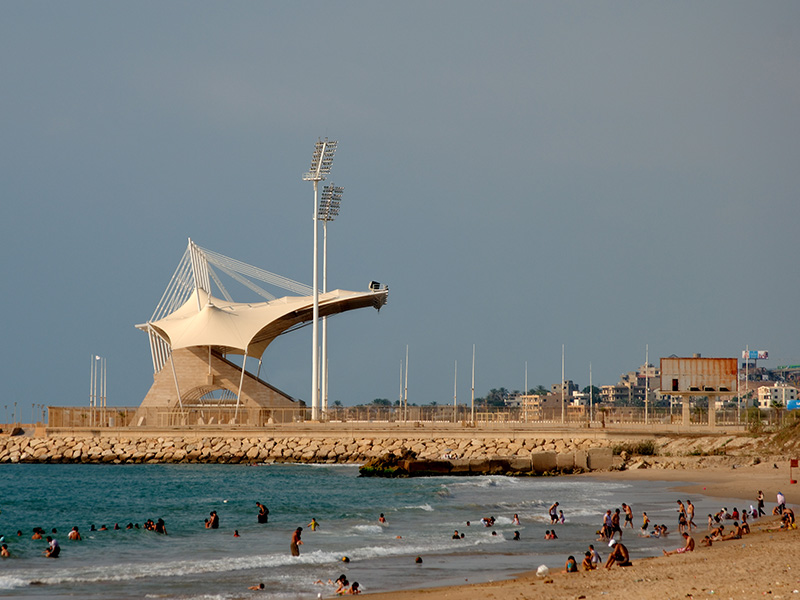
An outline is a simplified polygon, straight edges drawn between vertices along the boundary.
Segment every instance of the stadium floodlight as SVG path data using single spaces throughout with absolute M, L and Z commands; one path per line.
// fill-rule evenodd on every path
M 322 292 L 327 293 L 327 224 L 335 219 L 338 215 L 344 188 L 332 183 L 324 186 L 319 203 L 318 217 L 323 223 L 323 259 Z M 327 346 L 327 317 L 322 317 L 322 326 L 320 382 L 321 407 L 323 415 L 327 415 L 328 409 L 328 369 Z
M 316 142 L 309 171 L 303 175 L 303 181 L 312 181 L 314 188 L 313 223 L 314 232 L 313 237 L 313 283 L 312 287 L 313 301 L 312 332 L 312 393 L 311 397 L 312 411 L 312 420 L 316 421 L 320 420 L 319 373 L 319 297 L 318 274 L 318 224 L 319 216 L 318 183 L 326 178 L 330 173 L 334 156 L 338 142 L 325 139 Z

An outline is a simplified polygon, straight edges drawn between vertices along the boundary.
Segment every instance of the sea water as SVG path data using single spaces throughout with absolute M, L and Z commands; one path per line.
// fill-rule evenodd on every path
M 0 464 L 0 528 L 13 558 L 0 561 L 0 597 L 33 598 L 205 599 L 266 598 L 292 599 L 330 596 L 334 588 L 326 582 L 343 574 L 367 591 L 382 591 L 502 579 L 543 564 L 560 570 L 569 554 L 580 562 L 590 542 L 606 557 L 609 548 L 596 540 L 604 511 L 625 502 L 633 506 L 635 530 L 626 529 L 623 540 L 634 559 L 683 545 L 677 531 L 677 493 L 667 491 L 675 482 L 608 482 L 598 476 L 518 478 L 497 476 L 396 479 L 360 478 L 356 467 L 331 465 L 74 465 Z M 643 510 L 654 523 L 666 523 L 674 533 L 664 540 L 637 536 Z M 705 530 L 706 514 L 737 503 L 694 497 L 697 524 Z M 45 540 L 31 540 L 33 527 L 40 526 L 59 541 L 62 550 L 59 559 L 44 558 Z M 301 556 L 292 558 L 288 547 L 295 528 L 303 526 Z M 163 518 L 169 535 L 160 535 L 141 528 L 145 520 Z M 547 508 L 557 500 L 567 522 L 551 527 Z M 270 511 L 268 524 L 258 524 L 256 501 L 264 503 Z M 220 529 L 205 529 L 204 521 L 213 509 L 220 515 Z M 67 540 L 68 530 L 77 525 L 84 539 L 80 542 Z M 544 541 L 545 529 L 556 529 L 559 540 Z M 483 527 L 481 517 L 496 518 L 495 527 Z M 264 582 L 267 594 L 247 589 Z M 317 532 L 307 526 L 313 517 L 320 523 Z M 90 531 L 91 525 L 108 527 L 108 531 Z M 455 530 L 465 534 L 464 539 L 451 539 Z M 385 514 L 386 524 L 378 523 L 379 513 Z M 512 541 L 514 531 L 520 531 L 520 541 Z M 522 524 L 511 523 L 516 512 Z M 128 523 L 139 524 L 140 528 L 126 529 Z

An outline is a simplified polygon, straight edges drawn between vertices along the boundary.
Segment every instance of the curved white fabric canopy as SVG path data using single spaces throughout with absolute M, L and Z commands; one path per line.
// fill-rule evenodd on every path
M 195 346 L 209 346 L 225 353 L 260 357 L 268 346 L 278 335 L 300 323 L 312 320 L 313 296 L 293 297 L 284 297 L 272 301 L 256 303 L 239 303 L 216 298 L 201 289 L 196 289 L 182 305 L 168 316 L 138 327 L 145 329 L 150 327 L 175 350 Z M 337 290 L 319 295 L 319 305 L 320 317 L 368 306 L 379 308 L 386 302 L 388 291 L 383 289 L 369 292 L 357 292 Z

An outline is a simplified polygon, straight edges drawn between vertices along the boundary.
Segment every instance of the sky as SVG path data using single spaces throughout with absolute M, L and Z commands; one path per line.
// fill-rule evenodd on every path
M 374 279 L 390 287 L 388 306 L 342 314 L 329 321 L 330 399 L 347 405 L 399 397 L 407 345 L 409 403 L 448 403 L 469 403 L 473 343 L 477 397 L 494 388 L 522 389 L 525 383 L 548 386 L 560 380 L 563 345 L 566 378 L 580 384 L 611 384 L 646 361 L 671 356 L 737 357 L 746 347 L 771 353 L 764 367 L 800 363 L 797 310 L 800 293 L 800 5 L 796 2 L 421 2 L 145 2 L 5 2 L 0 4 L 0 180 L 2 195 L 2 366 L 6 403 L 17 402 L 24 421 L 31 405 L 86 406 L 93 355 L 107 358 L 109 406 L 138 406 L 153 380 L 148 338 L 133 326 L 150 318 L 190 238 L 203 247 L 311 285 L 313 190 L 302 178 L 319 137 L 339 141 L 330 181 L 345 188 L 341 212 L 328 231 L 329 287 L 362 291 Z M 311 384 L 311 327 L 278 339 L 265 353 L 262 374 L 284 392 L 308 401 Z

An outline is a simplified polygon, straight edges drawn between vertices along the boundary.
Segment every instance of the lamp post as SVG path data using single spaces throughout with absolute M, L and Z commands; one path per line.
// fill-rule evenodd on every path
M 313 282 L 312 286 L 313 300 L 312 325 L 312 391 L 311 395 L 312 411 L 312 420 L 319 421 L 319 349 L 318 345 L 319 333 L 319 298 L 318 275 L 318 183 L 324 180 L 330 172 L 337 145 L 337 141 L 330 141 L 326 138 L 317 141 L 312 158 L 310 170 L 301 177 L 305 181 L 312 181 L 314 190 L 313 229 Z
M 323 222 L 323 259 L 322 292 L 327 293 L 327 223 L 333 221 L 338 215 L 343 191 L 343 187 L 332 184 L 325 185 L 320 198 L 318 219 Z M 327 317 L 322 317 L 321 376 L 320 386 L 322 415 L 326 418 L 328 409 L 328 369 L 327 346 Z

